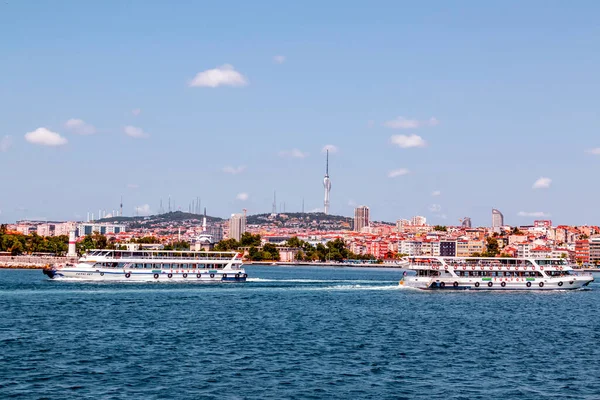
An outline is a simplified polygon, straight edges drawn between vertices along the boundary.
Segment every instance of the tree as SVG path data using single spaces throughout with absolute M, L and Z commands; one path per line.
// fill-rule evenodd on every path
M 12 243 L 12 244 L 9 250 L 13 256 L 19 255 L 23 253 L 24 247 L 22 243 L 20 241 L 16 240 Z
M 288 247 L 297 248 L 301 248 L 304 242 L 300 240 L 297 236 L 295 236 L 287 240 L 286 244 Z
M 262 254 L 263 252 L 264 254 L 263 255 L 264 259 L 273 260 L 279 261 L 280 257 L 279 251 L 278 249 L 274 244 L 268 243 L 263 246 Z
M 486 252 L 488 257 L 494 257 L 499 254 L 499 248 L 498 241 L 496 238 L 492 237 L 488 237 L 486 240 Z
M 235 239 L 231 238 L 229 239 L 223 240 L 216 244 L 215 246 L 215 250 L 218 251 L 230 251 L 238 249 L 240 247 L 240 243 L 235 240 Z
M 169 250 L 184 251 L 190 249 L 190 245 L 188 242 L 184 241 L 176 241 L 171 244 L 164 246 L 164 250 Z
M 92 238 L 95 248 L 99 249 L 103 249 L 107 248 L 108 242 L 107 237 L 97 232 L 92 235 Z
M 254 235 L 248 232 L 246 232 L 242 234 L 240 241 L 241 248 L 242 247 L 246 247 L 255 246 L 259 247 L 261 244 L 261 238 L 260 234 Z
M 434 231 L 438 231 L 447 232 L 447 227 L 445 226 L 437 225 L 435 226 L 434 227 Z
M 519 227 L 514 227 L 511 232 L 511 234 L 516 235 L 521 235 L 524 233 L 517 228 Z

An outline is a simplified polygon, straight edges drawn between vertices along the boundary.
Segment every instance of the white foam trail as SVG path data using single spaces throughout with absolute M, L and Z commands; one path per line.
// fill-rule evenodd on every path
M 270 282 L 279 283 L 351 283 L 358 284 L 363 283 L 367 284 L 380 283 L 390 283 L 395 281 L 388 280 L 384 281 L 366 280 L 358 280 L 336 279 L 317 280 L 313 279 L 276 279 L 254 278 L 247 278 L 247 282 L 255 282 L 266 283 Z
M 321 291 L 348 291 L 352 290 L 369 291 L 380 291 L 397 290 L 401 288 L 397 285 L 375 286 L 351 285 L 336 285 L 334 286 L 319 287 L 309 288 L 293 288 L 293 290 Z

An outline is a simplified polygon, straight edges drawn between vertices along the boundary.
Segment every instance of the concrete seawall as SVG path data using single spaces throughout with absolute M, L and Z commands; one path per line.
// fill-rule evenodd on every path
M 29 269 L 42 269 L 44 266 L 57 263 L 76 262 L 78 258 L 70 257 L 35 256 L 0 256 L 0 268 Z

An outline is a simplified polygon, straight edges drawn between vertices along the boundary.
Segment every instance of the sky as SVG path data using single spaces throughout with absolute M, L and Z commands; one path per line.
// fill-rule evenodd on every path
M 491 226 L 491 208 L 501 209 L 508 225 L 524 225 L 539 219 L 552 219 L 554 224 L 600 224 L 598 172 L 600 165 L 600 26 L 598 1 L 380 1 L 226 2 L 126 0 L 101 2 L 30 0 L 0 2 L 0 172 L 0 223 L 25 219 L 80 220 L 102 208 L 111 214 L 123 199 L 125 215 L 157 213 L 162 198 L 165 209 L 170 195 L 175 209 L 188 210 L 189 203 L 199 196 L 209 215 L 227 217 L 246 208 L 249 214 L 271 212 L 275 190 L 280 211 L 310 211 L 323 210 L 325 149 L 330 149 L 331 214 L 351 216 L 356 205 L 369 205 L 372 219 L 390 221 L 422 214 L 433 224 L 455 225 L 466 215 L 478 226 Z

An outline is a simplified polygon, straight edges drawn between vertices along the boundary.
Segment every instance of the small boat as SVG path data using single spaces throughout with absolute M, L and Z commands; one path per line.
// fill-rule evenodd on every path
M 458 290 L 462 289 L 485 290 L 557 290 L 578 289 L 590 284 L 594 279 L 591 273 L 577 272 L 569 265 L 565 259 L 557 258 L 540 259 L 524 258 L 463 257 L 428 256 L 414 256 L 404 258 L 403 268 L 412 272 L 404 275 L 398 285 L 427 290 L 450 289 Z
M 235 252 L 189 251 L 139 250 L 134 251 L 116 250 L 90 250 L 79 259 L 77 263 L 69 263 L 55 264 L 44 268 L 43 273 L 52 279 L 71 279 L 93 281 L 126 281 L 145 282 L 150 281 L 171 282 L 175 281 L 196 282 L 245 282 L 247 277 L 242 260 L 242 254 Z

